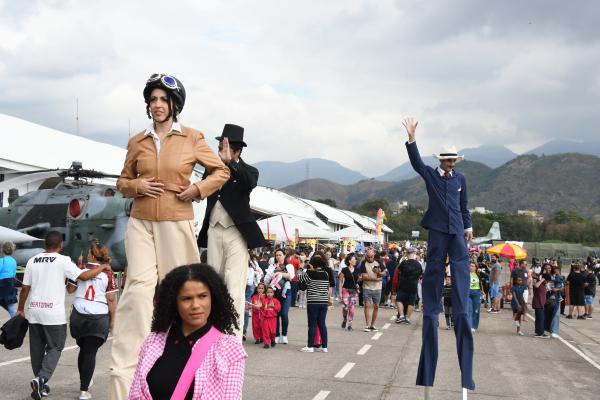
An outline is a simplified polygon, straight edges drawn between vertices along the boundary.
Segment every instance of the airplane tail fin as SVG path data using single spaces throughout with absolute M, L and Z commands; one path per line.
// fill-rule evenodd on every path
M 487 235 L 488 238 L 492 240 L 501 240 L 501 235 L 499 223 L 500 222 L 494 221 Z

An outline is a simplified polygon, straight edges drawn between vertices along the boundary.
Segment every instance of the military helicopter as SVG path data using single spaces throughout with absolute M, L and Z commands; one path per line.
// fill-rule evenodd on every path
M 1 184 L 10 187 L 11 183 L 26 175 L 37 176 L 55 175 L 46 179 L 37 190 L 19 196 L 17 189 L 9 189 L 9 207 L 0 209 L 0 226 L 43 239 L 48 231 L 57 230 L 63 234 L 64 242 L 63 253 L 75 260 L 81 255 L 85 256 L 92 242 L 97 240 L 110 249 L 113 270 L 122 270 L 127 264 L 125 255 L 124 240 L 127 223 L 132 205 L 132 199 L 125 199 L 114 185 L 93 183 L 93 179 L 119 178 L 116 176 L 92 170 L 84 169 L 81 162 L 75 160 L 69 169 L 25 171 L 0 171 L 6 177 L 10 178 Z M 20 244 L 14 254 L 19 265 L 24 265 L 28 258 L 43 250 L 43 242 L 33 242 L 24 245 Z

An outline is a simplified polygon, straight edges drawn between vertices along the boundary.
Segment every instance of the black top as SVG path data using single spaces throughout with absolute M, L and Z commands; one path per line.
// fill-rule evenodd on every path
M 398 290 L 407 293 L 417 293 L 418 289 L 418 281 L 423 273 L 422 265 L 416 260 L 412 259 L 408 259 L 401 262 L 398 268 L 400 274 L 399 279 Z
M 591 272 L 587 272 L 585 276 L 585 280 L 587 284 L 589 285 L 584 288 L 585 295 L 588 295 L 595 296 L 596 288 L 597 283 L 595 275 Z
M 357 267 L 355 266 L 353 272 L 350 272 L 348 265 L 341 270 L 341 272 L 343 275 L 344 282 L 343 283 L 343 288 L 345 289 L 352 290 L 356 290 L 356 285 L 358 284 L 359 278 L 360 275 Z
M 568 275 L 567 280 L 570 284 L 570 288 L 569 288 L 571 292 L 584 292 L 585 277 L 583 273 L 572 272 Z
M 150 393 L 153 399 L 170 399 L 188 360 L 191 355 L 192 349 L 197 340 L 204 336 L 211 329 L 211 323 L 207 324 L 184 338 L 180 324 L 174 324 L 170 330 L 167 338 L 163 354 L 156 361 L 146 378 L 149 387 Z M 194 382 L 193 380 L 184 400 L 192 400 L 194 387 Z
M 307 304 L 329 304 L 329 298 L 330 276 L 324 269 L 317 269 L 315 270 L 308 270 L 305 272 L 299 273 L 298 278 L 298 282 L 307 284 Z

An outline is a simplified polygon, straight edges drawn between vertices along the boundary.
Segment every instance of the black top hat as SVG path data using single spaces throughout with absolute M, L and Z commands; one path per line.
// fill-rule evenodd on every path
M 247 147 L 247 144 L 243 140 L 244 128 L 240 126 L 232 124 L 225 124 L 222 135 L 214 139 L 221 141 L 225 138 L 229 138 L 228 139 L 230 143 L 240 143 L 243 147 Z

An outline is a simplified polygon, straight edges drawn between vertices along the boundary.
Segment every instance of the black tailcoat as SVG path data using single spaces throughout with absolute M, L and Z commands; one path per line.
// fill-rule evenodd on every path
M 246 241 L 249 249 L 264 246 L 265 240 L 262 232 L 251 212 L 250 205 L 250 193 L 256 187 L 259 175 L 258 170 L 240 159 L 238 163 L 232 161 L 228 164 L 232 175 L 222 188 L 208 197 L 206 211 L 202 227 L 198 239 L 198 243 L 199 247 L 206 248 L 210 217 L 212 211 L 218 199 L 227 212 Z M 208 175 L 205 171 L 203 179 Z

